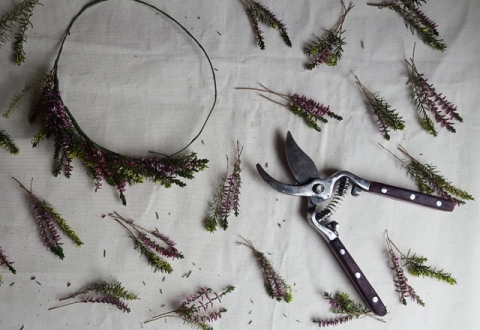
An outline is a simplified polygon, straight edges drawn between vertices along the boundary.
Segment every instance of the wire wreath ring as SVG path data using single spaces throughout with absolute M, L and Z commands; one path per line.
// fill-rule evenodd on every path
M 134 1 L 145 5 L 159 12 L 182 28 L 195 42 L 200 48 L 206 57 L 212 73 L 214 88 L 214 99 L 213 104 L 198 134 L 182 149 L 169 156 L 156 152 L 149 152 L 167 157 L 161 158 L 137 158 L 119 154 L 97 144 L 84 133 L 61 98 L 58 75 L 58 63 L 67 37 L 74 23 L 88 8 L 109 0 L 97 0 L 84 6 L 76 16 L 71 21 L 62 40 L 53 68 L 44 78 L 45 85 L 38 104 L 30 118 L 31 122 L 39 117 L 41 126 L 32 143 L 34 147 L 46 138 L 53 136 L 55 150 L 54 154 L 55 164 L 54 172 L 55 176 L 63 172 L 66 177 L 70 177 L 72 170 L 72 160 L 78 158 L 87 168 L 87 172 L 95 182 L 95 192 L 102 187 L 102 181 L 106 181 L 109 185 L 117 187 L 122 203 L 126 206 L 126 199 L 124 194 L 126 186 L 141 183 L 146 179 L 162 185 L 167 188 L 174 184 L 181 186 L 186 185 L 178 178 L 193 179 L 193 174 L 207 168 L 208 159 L 198 159 L 195 153 L 180 157 L 173 157 L 187 148 L 195 141 L 202 132 L 214 109 L 217 98 L 216 80 L 213 66 L 207 53 L 200 43 L 180 23 L 163 11 L 154 6 L 139 0 Z

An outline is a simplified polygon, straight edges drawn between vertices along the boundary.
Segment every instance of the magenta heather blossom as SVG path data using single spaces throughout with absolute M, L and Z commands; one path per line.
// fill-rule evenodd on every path
M 292 301 L 293 298 L 292 293 L 292 288 L 285 281 L 277 272 L 273 267 L 270 261 L 264 254 L 256 249 L 251 241 L 243 238 L 244 242 L 239 243 L 250 248 L 259 262 L 262 268 L 264 275 L 265 285 L 267 292 L 270 296 L 278 301 L 284 300 L 288 303 Z
M 351 2 L 347 8 L 342 0 L 343 13 L 339 21 L 332 30 L 326 30 L 326 36 L 319 38 L 315 41 L 311 42 L 310 45 L 305 48 L 304 54 L 313 58 L 313 62 L 307 65 L 307 69 L 311 70 L 326 62 L 327 66 L 336 66 L 338 62 L 341 58 L 343 53 L 343 46 L 346 44 L 342 35 L 344 31 L 343 28 L 343 24 L 348 13 L 354 6 Z
M 206 323 L 211 323 L 221 318 L 223 313 L 227 311 L 225 308 L 219 308 L 218 310 L 209 312 L 208 310 L 214 308 L 214 304 L 216 301 L 220 302 L 224 295 L 231 292 L 235 289 L 232 285 L 226 289 L 226 290 L 219 294 L 213 292 L 211 288 L 204 287 L 200 288 L 197 292 L 189 296 L 183 301 L 178 309 L 157 315 L 144 322 L 145 323 L 161 319 L 162 318 L 174 316 L 183 320 L 194 326 L 204 329 L 213 329 Z
M 393 247 L 397 248 L 396 247 L 388 236 L 388 231 L 387 234 L 386 240 L 388 252 L 393 265 L 392 269 L 395 273 L 395 279 L 394 279 L 396 290 L 399 294 L 401 303 L 405 305 L 407 304 L 406 298 L 410 297 L 412 301 L 413 301 L 422 306 L 425 306 L 425 304 L 415 291 L 407 282 L 408 281 L 400 264 L 400 258 L 397 257 L 394 252 Z
M 48 202 L 42 201 L 32 193 L 32 188 L 29 190 L 20 183 L 17 179 L 12 178 L 18 183 L 22 189 L 26 191 L 31 200 L 36 222 L 39 229 L 42 240 L 46 248 L 56 255 L 61 259 L 64 259 L 64 255 L 60 236 L 57 229 L 58 228 L 78 246 L 84 245 L 83 243 L 74 231 L 69 227 L 64 219 L 54 209 Z
M 156 271 L 171 273 L 173 270 L 170 264 L 161 257 L 163 256 L 172 259 L 172 260 L 184 258 L 183 254 L 175 247 L 176 243 L 168 237 L 158 232 L 158 229 L 150 231 L 137 224 L 132 220 L 126 219 L 116 212 L 109 214 L 109 215 L 129 232 L 131 238 L 134 240 L 135 248 L 139 250 L 147 259 L 149 263 L 154 269 Z M 157 238 L 167 244 L 167 247 L 160 246 L 154 239 Z
M 409 84 L 412 99 L 417 111 L 421 117 L 421 122 L 422 126 L 426 131 L 434 136 L 438 134 L 434 126 L 433 122 L 428 113 L 431 112 L 436 121 L 443 127 L 455 134 L 456 130 L 453 126 L 455 120 L 462 122 L 464 121 L 457 111 L 457 107 L 446 99 L 446 97 L 441 94 L 437 93 L 433 85 L 428 83 L 428 79 L 424 78 L 424 74 L 418 73 L 413 57 L 409 60 L 411 61 L 405 60 L 409 68 L 408 80 L 407 84 Z
M 239 87 L 235 89 L 244 90 L 252 90 L 260 92 L 274 94 L 287 101 L 288 103 L 286 104 L 276 101 L 262 94 L 259 95 L 275 103 L 283 106 L 289 109 L 294 114 L 299 116 L 304 119 L 304 120 L 308 126 L 320 132 L 321 128 L 318 124 L 319 121 L 325 124 L 329 122 L 325 117 L 333 118 L 339 121 L 343 120 L 343 118 L 331 111 L 329 106 L 320 103 L 312 99 L 308 99 L 306 96 L 297 94 L 289 95 L 278 93 L 260 84 L 261 88 Z
M 237 159 L 234 165 L 233 172 L 227 175 L 222 184 L 220 184 L 214 197 L 214 201 L 209 205 L 210 209 L 209 214 L 205 221 L 205 226 L 208 231 L 212 232 L 216 231 L 218 223 L 225 231 L 228 227 L 228 219 L 233 211 L 236 218 L 240 212 L 239 200 L 241 184 L 241 156 L 243 149 L 237 141 Z M 228 172 L 228 163 L 227 165 L 227 174 Z
M 82 290 L 76 292 L 59 300 L 61 301 L 74 298 L 80 295 L 90 294 L 81 300 L 68 303 L 60 306 L 49 308 L 49 310 L 80 303 L 103 303 L 115 306 L 122 311 L 129 313 L 130 309 L 123 299 L 128 300 L 137 300 L 138 296 L 135 294 L 131 294 L 126 291 L 120 282 L 114 282 L 112 283 L 105 282 L 95 283 Z M 92 295 L 93 293 L 97 295 Z
M 332 313 L 337 314 L 342 314 L 334 319 L 317 319 L 312 321 L 320 327 L 334 326 L 345 323 L 351 321 L 355 319 L 362 318 L 366 316 L 373 318 L 381 322 L 385 322 L 385 321 L 375 316 L 369 309 L 365 307 L 361 304 L 351 299 L 347 293 L 338 293 L 333 296 L 333 295 L 325 291 L 324 298 L 329 301 L 329 303 L 332 307 Z

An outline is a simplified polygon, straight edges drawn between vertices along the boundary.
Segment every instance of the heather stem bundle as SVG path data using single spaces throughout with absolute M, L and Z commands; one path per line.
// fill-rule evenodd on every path
M 343 53 L 343 46 L 346 44 L 342 35 L 345 31 L 343 29 L 343 24 L 348 13 L 354 6 L 351 2 L 347 8 L 342 0 L 341 1 L 343 9 L 343 13 L 338 23 L 334 27 L 333 29 L 326 31 L 326 36 L 319 38 L 315 41 L 311 42 L 309 46 L 306 47 L 304 51 L 305 55 L 313 58 L 313 62 L 307 65 L 307 69 L 311 70 L 323 63 L 325 63 L 329 66 L 336 66 L 338 62 L 341 58 Z
M 279 31 L 282 38 L 288 47 L 292 47 L 292 44 L 289 38 L 285 24 L 277 18 L 275 14 L 266 7 L 260 3 L 253 0 L 240 0 L 244 7 L 251 24 L 255 37 L 256 37 L 258 46 L 264 51 L 265 47 L 263 32 L 259 26 L 259 21 L 266 26 L 274 29 Z
M 122 300 L 138 300 L 138 295 L 128 293 L 124 288 L 120 282 L 115 282 L 111 283 L 105 282 L 95 283 L 85 289 L 58 300 L 61 301 L 74 298 L 80 295 L 86 295 L 83 299 L 65 304 L 64 305 L 48 308 L 51 310 L 75 304 L 80 303 L 104 303 L 116 306 L 119 309 L 123 312 L 129 313 L 130 309 L 126 303 Z
M 275 92 L 260 84 L 262 88 L 238 87 L 235 89 L 242 90 L 250 90 L 273 94 L 287 101 L 289 104 L 284 104 L 271 99 L 263 94 L 259 95 L 275 103 L 283 106 L 289 109 L 294 114 L 303 118 L 308 126 L 320 132 L 321 128 L 318 124 L 319 121 L 325 124 L 329 122 L 326 117 L 332 118 L 339 121 L 343 120 L 343 118 L 330 110 L 330 106 L 319 103 L 312 99 L 308 99 L 305 95 L 300 96 L 299 94 L 288 95 Z
M 162 272 L 171 273 L 173 270 L 170 264 L 165 260 L 162 257 L 173 259 L 183 259 L 184 257 L 182 253 L 175 247 L 176 243 L 167 236 L 160 233 L 157 229 L 149 231 L 137 224 L 132 220 L 127 220 L 116 212 L 109 214 L 110 218 L 111 217 L 126 229 L 129 233 L 134 242 L 134 248 L 147 258 L 149 264 L 153 267 L 155 272 L 159 271 Z M 167 247 L 159 246 L 158 240 L 165 242 Z
M 317 319 L 312 321 L 318 325 L 318 327 L 323 327 L 334 326 L 346 323 L 359 318 L 366 316 L 373 318 L 381 322 L 385 322 L 385 321 L 377 317 L 366 307 L 352 299 L 351 299 L 347 293 L 337 293 L 334 297 L 331 293 L 325 292 L 323 297 L 328 301 L 332 308 L 332 312 L 335 314 L 339 314 L 342 316 L 339 316 L 334 319 Z
M 358 77 L 352 72 L 355 78 L 357 84 L 360 88 L 364 94 L 371 106 L 373 110 L 374 114 L 377 118 L 377 124 L 381 134 L 386 140 L 390 140 L 390 136 L 389 133 L 390 129 L 397 130 L 403 130 L 405 127 L 405 123 L 396 111 L 395 109 L 391 109 L 391 107 L 384 99 L 380 97 L 378 93 L 373 93 L 368 90 L 360 81 Z
M 284 300 L 288 303 L 292 301 L 293 298 L 292 293 L 292 289 L 273 267 L 269 259 L 265 255 L 265 254 L 257 250 L 256 249 L 251 241 L 244 238 L 240 236 L 244 241 L 239 243 L 250 248 L 260 264 L 264 273 L 265 285 L 267 291 L 270 296 L 278 301 Z
M 209 204 L 210 209 L 209 214 L 205 221 L 205 226 L 208 231 L 212 232 L 216 231 L 218 223 L 225 231 L 228 227 L 228 219 L 232 212 L 237 217 L 240 212 L 239 200 L 241 184 L 241 156 L 243 149 L 237 141 L 237 157 L 232 173 L 228 174 L 228 155 L 227 158 L 227 175 L 223 180 L 222 184 L 220 184 L 214 198 L 213 202 Z
M 464 121 L 457 111 L 457 107 L 446 99 L 446 97 L 441 94 L 437 93 L 433 85 L 428 83 L 428 79 L 423 77 L 425 76 L 418 72 L 414 60 L 414 54 L 410 60 L 405 60 L 408 66 L 409 71 L 407 84 L 408 84 L 413 102 L 421 119 L 421 125 L 426 131 L 436 137 L 438 133 L 428 112 L 432 113 L 436 121 L 443 127 L 444 127 L 454 134 L 456 132 L 453 121 L 456 120 L 460 122 Z
M 78 247 L 84 244 L 73 230 L 69 227 L 64 219 L 54 209 L 48 202 L 42 201 L 35 196 L 32 191 L 32 186 L 29 190 L 16 179 L 12 178 L 18 183 L 22 189 L 26 191 L 31 200 L 35 215 L 35 217 L 40 233 L 41 237 L 46 248 L 56 255 L 61 259 L 64 259 L 64 255 L 60 240 L 61 238 L 58 232 L 59 229 L 76 244 L 77 248 Z
M 370 3 L 367 5 L 375 6 L 381 9 L 384 8 L 388 8 L 393 10 L 399 14 L 404 20 L 406 27 L 411 29 L 412 34 L 416 33 L 420 40 L 421 40 L 427 45 L 432 48 L 443 52 L 447 47 L 444 42 L 439 36 L 439 33 L 437 29 L 438 25 L 424 13 L 420 8 L 427 0 L 393 0 L 393 4 L 374 4 Z
M 189 296 L 183 301 L 178 309 L 157 315 L 145 321 L 144 323 L 148 323 L 157 320 L 168 317 L 176 317 L 181 319 L 193 326 L 206 330 L 213 330 L 213 328 L 208 324 L 221 318 L 223 313 L 224 313 L 228 310 L 222 307 L 216 310 L 212 311 L 215 302 L 221 302 L 223 296 L 235 290 L 234 286 L 229 286 L 226 290 L 219 294 L 213 291 L 211 288 L 203 287 L 193 294 Z

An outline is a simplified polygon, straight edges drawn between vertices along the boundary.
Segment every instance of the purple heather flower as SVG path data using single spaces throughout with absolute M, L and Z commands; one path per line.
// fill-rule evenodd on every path
M 64 243 L 60 242 L 61 238 L 56 228 L 55 223 L 50 213 L 46 211 L 44 207 L 39 201 L 33 203 L 33 207 L 35 214 L 35 218 L 44 244 L 47 249 L 51 251 L 62 259 L 64 258 L 63 250 L 60 245 Z
M 109 304 L 114 305 L 123 312 L 127 312 L 128 313 L 130 312 L 130 308 L 128 308 L 128 304 L 115 297 L 109 296 L 100 296 L 98 297 L 88 297 L 82 300 L 82 302 L 87 303 L 89 302 L 94 303 L 105 303 Z

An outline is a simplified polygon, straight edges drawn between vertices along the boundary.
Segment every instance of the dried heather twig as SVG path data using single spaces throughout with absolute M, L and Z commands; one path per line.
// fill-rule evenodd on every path
M 183 254 L 175 248 L 176 243 L 166 236 L 158 232 L 157 229 L 150 231 L 137 224 L 132 220 L 126 219 L 116 212 L 108 214 L 111 217 L 121 225 L 130 233 L 130 237 L 134 240 L 135 248 L 139 250 L 147 259 L 149 264 L 153 267 L 155 272 L 157 271 L 171 273 L 173 270 L 170 264 L 161 256 L 173 259 L 183 259 Z M 158 239 L 166 243 L 168 247 L 163 247 L 154 239 Z
M 421 40 L 427 45 L 432 48 L 443 52 L 447 47 L 444 42 L 439 36 L 439 33 L 437 29 L 438 25 L 431 19 L 424 14 L 420 9 L 422 3 L 426 3 L 427 0 L 393 0 L 391 4 L 376 4 L 368 3 L 368 5 L 375 6 L 381 9 L 384 8 L 388 8 L 393 10 L 399 14 L 404 20 L 406 27 L 411 29 L 412 34 L 416 33 L 420 40 Z
M 60 240 L 61 239 L 57 229 L 59 229 L 77 245 L 77 247 L 84 244 L 73 230 L 69 227 L 64 219 L 54 209 L 48 202 L 42 201 L 35 196 L 32 191 L 32 188 L 28 189 L 20 183 L 17 179 L 12 178 L 18 183 L 22 189 L 26 191 L 32 202 L 32 206 L 34 210 L 36 221 L 45 247 L 56 255 L 61 259 L 64 259 L 64 255 Z
M 0 146 L 6 149 L 12 154 L 18 154 L 19 150 L 17 146 L 14 142 L 12 138 L 3 130 L 0 130 Z
M 293 113 L 303 118 L 308 126 L 320 132 L 322 130 L 318 124 L 319 121 L 325 124 L 329 122 L 325 117 L 333 118 L 339 121 L 344 119 L 330 110 L 330 106 L 319 103 L 312 99 L 307 99 L 307 97 L 303 95 L 301 96 L 296 93 L 292 95 L 281 94 L 273 91 L 260 84 L 262 88 L 238 87 L 235 89 L 242 90 L 250 90 L 277 95 L 288 102 L 288 104 L 284 104 L 271 99 L 261 94 L 259 95 L 275 103 L 283 106 L 289 109 Z
M 307 69 L 311 70 L 323 63 L 325 63 L 329 66 L 336 66 L 338 62 L 341 58 L 343 53 L 343 46 L 346 44 L 342 35 L 345 31 L 343 29 L 343 24 L 348 13 L 354 6 L 351 2 L 347 8 L 342 0 L 341 1 L 343 9 L 343 13 L 338 22 L 333 29 L 326 31 L 326 36 L 319 38 L 315 41 L 311 42 L 310 45 L 305 48 L 304 53 L 308 56 L 313 57 L 313 62 L 307 65 Z
M 80 295 L 88 295 L 81 300 L 54 307 L 48 308 L 51 310 L 79 303 L 104 303 L 116 306 L 116 307 L 124 312 L 130 313 L 130 309 L 123 299 L 128 300 L 138 300 L 138 295 L 128 293 L 124 288 L 120 282 L 115 282 L 111 283 L 105 282 L 95 283 L 84 289 L 66 297 L 60 299 L 59 301 L 61 301 L 74 298 Z
M 224 295 L 234 291 L 235 287 L 231 286 L 226 289 L 226 290 L 219 294 L 213 292 L 211 288 L 204 287 L 200 289 L 195 293 L 186 298 L 178 309 L 157 315 L 145 321 L 144 323 L 148 323 L 157 320 L 168 317 L 178 317 L 191 325 L 202 329 L 209 330 L 213 329 L 208 323 L 215 321 L 220 318 L 227 310 L 223 307 L 218 309 L 217 311 L 209 312 L 207 310 L 214 307 L 214 302 L 216 301 L 220 302 Z M 208 312 L 205 314 L 201 314 L 203 312 Z
M 252 250 L 254 255 L 259 262 L 262 268 L 264 274 L 265 282 L 265 286 L 269 295 L 273 298 L 279 301 L 284 300 L 288 303 L 293 299 L 291 286 L 287 285 L 286 282 L 278 273 L 273 267 L 269 259 L 265 255 L 265 254 L 257 250 L 256 249 L 251 241 L 244 238 L 240 236 L 244 241 L 239 243 L 248 247 Z
M 205 221 L 205 226 L 208 231 L 212 232 L 216 231 L 218 223 L 225 231 L 228 227 L 228 219 L 232 212 L 237 217 L 240 211 L 239 199 L 241 184 L 241 155 L 243 151 L 243 146 L 241 148 L 237 140 L 237 158 L 233 168 L 233 172 L 228 175 L 228 163 L 227 166 L 227 175 L 223 181 L 219 186 L 212 203 L 210 203 L 210 209 L 209 214 Z M 227 157 L 227 164 L 228 162 L 228 155 Z
M 333 297 L 331 293 L 325 292 L 323 297 L 330 302 L 329 303 L 332 307 L 332 312 L 335 314 L 341 314 L 342 316 L 337 317 L 334 319 L 327 320 L 317 319 L 312 321 L 320 327 L 335 326 L 341 324 L 346 323 L 355 319 L 362 318 L 366 316 L 371 317 L 381 322 L 385 322 L 385 321 L 375 316 L 369 309 L 365 307 L 361 304 L 351 299 L 347 293 L 337 293 Z
M 438 134 L 434 126 L 433 122 L 428 113 L 431 112 L 437 122 L 439 122 L 441 126 L 446 128 L 453 133 L 457 132 L 455 131 L 453 120 L 463 122 L 462 117 L 458 114 L 456 106 L 448 101 L 445 96 L 436 92 L 434 86 L 428 83 L 428 79 L 424 78 L 424 75 L 418 72 L 414 62 L 414 53 L 410 60 L 405 60 L 409 68 L 408 81 L 412 99 L 418 113 L 421 117 L 421 122 L 422 126 L 426 131 L 434 136 Z
M 256 1 L 252 0 L 240 0 L 245 8 L 248 17 L 251 23 L 254 34 L 257 40 L 258 47 L 263 50 L 265 49 L 265 45 L 264 41 L 263 32 L 259 27 L 259 22 L 263 23 L 266 26 L 280 31 L 280 35 L 288 47 L 292 47 L 291 41 L 290 41 L 285 24 L 275 16 L 275 14 L 266 7 L 260 3 Z
M 360 88 L 369 102 L 373 110 L 374 114 L 377 118 L 377 124 L 380 131 L 383 136 L 386 140 L 390 140 L 390 136 L 389 133 L 390 129 L 397 130 L 403 130 L 405 126 L 405 122 L 403 120 L 396 111 L 395 109 L 391 109 L 391 107 L 384 99 L 380 97 L 378 93 L 372 93 L 362 84 L 357 76 L 352 72 L 356 80 L 356 83 Z

